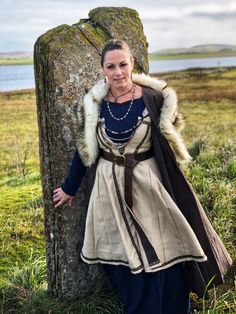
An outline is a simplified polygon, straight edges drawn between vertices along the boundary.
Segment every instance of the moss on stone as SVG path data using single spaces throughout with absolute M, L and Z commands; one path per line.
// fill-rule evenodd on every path
M 57 54 L 59 48 L 60 49 L 68 49 L 68 46 L 73 46 L 74 41 L 76 37 L 81 39 L 86 45 L 89 45 L 90 43 L 83 34 L 81 34 L 80 30 L 75 26 L 71 26 L 64 24 L 50 30 L 44 34 L 39 38 L 40 40 L 41 48 L 43 48 L 45 53 Z M 49 48 L 52 43 L 52 49 Z
M 127 41 L 136 60 L 135 70 L 138 72 L 143 71 L 148 73 L 148 58 L 146 37 L 143 33 L 143 28 L 138 13 L 133 9 L 122 7 L 102 7 L 91 10 L 89 13 L 89 19 L 82 19 L 77 23 L 76 23 L 71 26 L 64 24 L 50 30 L 41 36 L 39 39 L 41 43 L 41 50 L 43 55 L 48 55 L 48 57 L 54 59 L 60 49 L 68 49 L 68 46 L 74 47 L 74 38 L 78 38 L 87 46 L 93 45 L 100 53 L 102 48 L 102 47 L 109 38 L 120 38 Z
M 103 30 L 103 31 L 107 36 L 109 38 L 120 38 L 126 41 L 130 47 L 132 52 L 135 57 L 136 61 L 136 71 L 139 72 L 141 71 L 148 72 L 148 54 L 147 49 L 148 45 L 145 36 L 143 32 L 143 27 L 138 14 L 135 10 L 129 8 L 123 7 L 101 7 L 93 10 L 89 12 L 89 17 L 91 22 L 96 26 Z
M 108 37 L 104 31 L 99 27 L 94 26 L 90 21 L 85 22 L 87 23 L 82 23 L 78 25 L 78 27 L 86 39 L 98 49 L 99 52 L 103 46 L 109 38 Z
M 126 7 L 97 7 L 89 12 L 89 18 L 95 21 L 98 17 L 99 20 L 101 16 L 104 20 L 109 20 L 109 17 L 113 15 L 119 15 L 134 16 L 139 17 L 139 16 L 136 10 Z

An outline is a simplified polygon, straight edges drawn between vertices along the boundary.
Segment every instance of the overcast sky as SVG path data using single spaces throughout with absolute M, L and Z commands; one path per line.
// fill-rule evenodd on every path
M 188 47 L 196 45 L 213 43 L 232 44 L 236 45 L 236 0 L 213 0 L 209 1 L 205 0 L 140 0 L 131 1 L 105 0 L 101 1 L 87 0 L 0 0 L 0 52 L 27 50 L 32 51 L 35 42 L 39 36 L 48 30 L 62 24 L 73 24 L 82 18 L 87 18 L 90 10 L 97 7 L 106 6 L 126 6 L 137 10 L 143 24 L 145 34 L 149 43 L 149 52 L 167 48 Z

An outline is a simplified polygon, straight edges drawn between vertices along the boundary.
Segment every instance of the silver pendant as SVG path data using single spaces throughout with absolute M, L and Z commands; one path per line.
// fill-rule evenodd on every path
M 121 155 L 125 154 L 124 153 L 124 149 L 125 150 L 123 146 L 119 147 L 118 148 L 118 149 Z

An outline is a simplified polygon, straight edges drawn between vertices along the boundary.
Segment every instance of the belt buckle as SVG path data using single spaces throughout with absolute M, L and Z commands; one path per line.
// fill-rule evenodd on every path
M 126 156 L 124 155 L 115 155 L 114 158 L 114 163 L 121 166 L 125 166 L 126 160 Z

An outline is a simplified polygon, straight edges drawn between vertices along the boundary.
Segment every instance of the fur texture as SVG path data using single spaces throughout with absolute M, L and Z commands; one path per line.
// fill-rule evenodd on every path
M 74 117 L 74 121 L 76 129 L 76 145 L 83 162 L 86 166 L 90 166 L 95 162 L 98 155 L 98 145 L 96 135 L 96 129 L 98 121 L 101 102 L 108 92 L 110 85 L 102 80 L 95 85 L 94 85 L 79 104 L 78 109 Z M 170 87 L 169 87 L 165 81 L 154 78 L 144 74 L 133 74 L 132 77 L 133 82 L 139 85 L 152 88 L 162 93 L 164 99 L 160 117 L 160 128 L 162 133 L 168 141 L 178 161 L 183 161 L 191 159 L 185 146 L 180 133 L 184 127 L 182 115 L 178 113 L 177 98 L 175 91 Z

